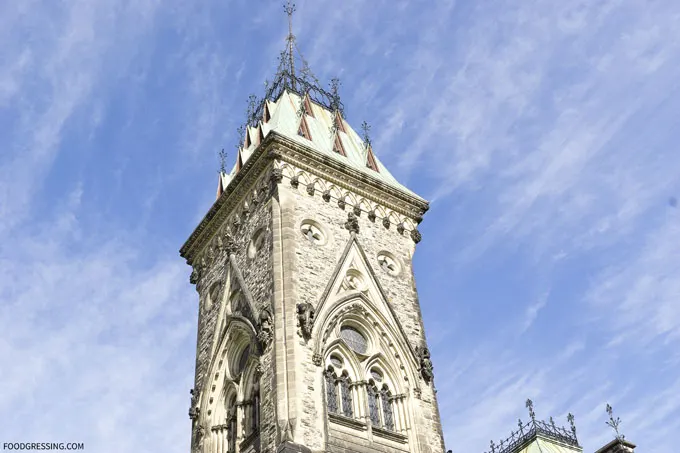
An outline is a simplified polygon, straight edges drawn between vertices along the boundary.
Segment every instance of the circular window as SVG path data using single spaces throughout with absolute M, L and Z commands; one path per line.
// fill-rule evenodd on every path
M 345 342 L 353 351 L 357 353 L 362 354 L 366 353 L 368 346 L 367 340 L 365 336 L 355 328 L 351 326 L 341 326 L 340 336 Z
M 247 363 L 250 353 L 250 345 L 247 345 L 241 354 L 238 364 L 238 373 L 241 373 L 244 369 Z
M 334 367 L 338 368 L 342 368 L 344 363 L 342 359 L 342 358 L 337 355 L 332 355 L 330 359 L 330 361 Z
M 301 224 L 301 231 L 302 233 L 308 241 L 316 245 L 323 245 L 326 241 L 326 237 L 322 229 L 319 224 L 313 221 L 309 220 L 305 221 Z
M 261 249 L 264 242 L 265 236 L 264 231 L 265 233 L 265 228 L 259 228 L 253 235 L 248 247 L 248 258 L 253 259 Z
M 375 382 L 382 382 L 383 378 L 383 377 L 382 373 L 378 370 L 374 368 L 370 371 L 371 376 Z
M 397 259 L 391 253 L 383 251 L 379 253 L 377 259 L 378 263 L 382 270 L 392 275 L 397 275 L 400 273 L 401 269 Z

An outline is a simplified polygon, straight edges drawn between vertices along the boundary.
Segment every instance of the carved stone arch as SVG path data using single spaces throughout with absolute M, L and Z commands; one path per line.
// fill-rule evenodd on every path
M 358 205 L 358 200 L 356 196 L 352 192 L 346 191 L 343 193 L 343 197 L 345 201 L 349 206 L 353 207 Z
M 387 212 L 384 207 L 381 206 L 376 204 L 374 208 L 377 218 L 382 219 L 387 217 L 388 216 Z
M 396 212 L 392 211 L 390 211 L 387 217 L 389 219 L 390 223 L 394 225 L 397 225 L 402 222 L 401 221 L 400 217 Z
M 371 212 L 373 208 L 370 202 L 366 199 L 365 198 L 361 198 L 358 202 L 358 206 L 361 210 L 362 211 L 367 213 Z
M 328 189 L 328 185 L 323 179 L 319 178 L 315 178 L 313 182 L 314 188 L 321 193 L 323 193 Z
M 333 354 L 337 354 L 347 361 L 347 367 L 342 369 L 348 369 L 350 378 L 355 382 L 362 380 L 362 370 L 363 368 L 360 361 L 355 354 L 345 343 L 342 339 L 338 338 L 329 342 L 324 349 L 324 368 L 327 368 L 329 359 Z
M 418 227 L 417 226 L 411 219 L 407 217 L 403 217 L 403 219 L 402 221 L 406 229 L 406 230 L 411 231 L 416 229 Z
M 337 337 L 337 333 L 341 325 L 347 320 L 365 330 L 365 334 L 370 337 L 371 347 L 367 353 L 372 355 L 379 351 L 386 355 L 394 362 L 394 368 L 405 382 L 416 383 L 418 378 L 418 360 L 415 353 L 402 332 L 400 328 L 395 327 L 398 322 L 394 316 L 390 319 L 383 315 L 366 295 L 361 293 L 348 295 L 321 308 L 315 320 L 312 332 L 313 347 L 316 354 L 322 355 L 325 345 Z
M 373 377 L 371 374 L 372 369 L 377 368 L 384 374 L 384 380 L 378 384 L 388 384 L 393 393 L 398 394 L 402 394 L 407 393 L 409 387 L 404 379 L 399 379 L 401 373 L 399 373 L 399 364 L 381 352 L 377 352 L 365 361 L 362 371 L 363 375 L 360 378 L 366 381 L 370 381 Z
M 293 178 L 296 174 L 296 173 L 295 169 L 291 166 L 289 164 L 283 163 L 280 168 L 284 177 L 289 179 Z
M 251 343 L 251 351 L 259 351 L 256 346 L 257 345 L 255 328 L 247 318 L 240 316 L 227 316 L 226 328 L 219 339 L 209 369 L 213 373 L 208 375 L 209 381 L 214 378 L 215 373 L 226 374 L 229 380 L 236 381 L 238 377 L 233 375 L 229 366 L 233 357 L 239 353 L 234 349 L 242 350 L 245 343 Z M 221 367 L 221 371 L 216 369 Z
M 299 170 L 298 172 L 297 170 L 296 176 L 298 177 L 299 183 L 305 185 L 309 184 L 313 181 L 312 180 L 309 174 L 303 170 Z

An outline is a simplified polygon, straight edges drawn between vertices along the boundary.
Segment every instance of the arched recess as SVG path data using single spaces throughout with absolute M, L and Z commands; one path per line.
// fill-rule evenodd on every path
M 219 341 L 207 374 L 204 379 L 199 416 L 199 422 L 204 429 L 203 452 L 229 452 L 231 447 L 241 442 L 245 437 L 243 418 L 244 414 L 243 403 L 244 388 L 253 388 L 253 376 L 258 362 L 259 346 L 253 326 L 246 318 L 230 316 L 227 320 L 226 328 Z M 243 358 L 247 352 L 247 358 Z
M 414 351 L 398 326 L 398 321 L 389 311 L 385 313 L 376 307 L 374 303 L 363 293 L 354 293 L 346 295 L 335 301 L 329 301 L 320 305 L 320 311 L 316 314 L 312 332 L 312 338 L 314 346 L 314 352 L 320 356 L 325 357 L 326 348 L 339 338 L 339 330 L 343 323 L 348 323 L 358 326 L 368 337 L 370 343 L 368 353 L 363 357 L 358 358 L 363 361 L 377 352 L 382 352 L 390 361 L 394 361 L 396 369 L 401 370 L 398 377 L 405 382 L 405 389 L 418 385 L 418 360 Z
M 347 366 L 342 368 L 350 370 L 352 381 L 360 385 L 352 386 L 353 418 L 370 423 L 375 433 L 388 432 L 401 436 L 402 442 L 416 443 L 415 434 L 408 430 L 413 424 L 414 410 L 411 389 L 419 386 L 417 360 L 413 351 L 392 317 L 377 308 L 373 302 L 363 294 L 352 294 L 323 306 L 312 331 L 315 351 L 323 358 L 322 367 L 326 412 L 331 420 L 337 414 L 347 416 L 343 404 L 343 389 L 337 389 L 334 394 L 329 391 L 332 384 L 339 381 L 338 373 L 329 376 L 329 366 L 333 364 L 332 358 L 335 353 L 346 361 Z M 353 327 L 365 337 L 367 344 L 365 349 L 347 344 L 341 334 L 341 328 L 345 326 Z M 380 374 L 371 375 L 373 369 Z M 333 366 L 333 371 L 339 367 Z

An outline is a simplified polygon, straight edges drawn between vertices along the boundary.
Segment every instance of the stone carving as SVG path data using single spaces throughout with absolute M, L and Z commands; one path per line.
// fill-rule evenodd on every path
M 198 419 L 197 418 L 201 409 L 198 407 L 199 393 L 195 388 L 190 390 L 191 399 L 189 413 L 189 418 L 192 420 Z
M 235 253 L 237 249 L 237 245 L 232 236 L 228 234 L 227 234 L 223 242 L 223 247 L 228 256 Z
M 420 232 L 416 229 L 415 229 L 410 232 L 412 240 L 416 243 L 416 244 L 420 242 L 422 238 L 422 236 Z
M 327 190 L 323 192 L 322 198 L 325 202 L 329 202 L 331 198 L 330 190 Z
M 347 222 L 345 224 L 345 228 L 351 232 L 353 232 L 357 234 L 359 233 L 359 225 L 357 216 L 353 213 L 349 213 Z
M 404 224 L 403 223 L 399 223 L 397 226 L 397 231 L 399 234 L 403 234 L 405 230 Z
M 267 348 L 271 342 L 273 338 L 273 326 L 271 310 L 266 304 L 260 309 L 259 318 L 259 330 L 257 336 L 257 338 L 263 350 Z
M 411 390 L 413 390 L 414 397 L 417 399 L 421 399 L 422 397 L 422 391 L 419 387 L 415 387 Z
M 196 285 L 200 277 L 200 273 L 198 268 L 199 267 L 195 266 L 192 271 L 192 272 L 190 276 L 190 283 Z
M 346 205 L 344 198 L 342 198 L 338 200 L 338 205 L 340 209 L 344 210 Z
M 314 320 L 315 310 L 311 303 L 306 302 L 297 304 L 297 315 L 299 331 L 300 336 L 307 341 L 311 337 L 312 329 L 312 325 Z
M 315 366 L 321 366 L 323 362 L 323 357 L 318 353 L 314 353 L 312 357 L 312 361 Z
M 299 180 L 298 176 L 294 176 L 290 179 L 290 183 L 292 187 L 297 189 L 299 185 Z
M 427 383 L 431 382 L 434 376 L 433 369 L 433 365 L 430 358 L 430 352 L 426 346 L 416 348 L 416 352 L 419 358 L 420 366 L 420 371 L 423 378 Z
M 382 223 L 385 228 L 389 229 L 390 225 L 390 222 L 388 218 L 386 216 L 384 219 L 383 217 Z
M 315 191 L 314 186 L 313 184 L 308 184 L 306 187 L 306 191 L 308 195 L 313 196 Z
M 361 214 L 361 208 L 357 205 L 356 204 L 353 208 L 353 212 L 358 218 Z
M 236 217 L 235 215 L 233 222 L 232 221 L 232 225 L 234 229 L 234 230 L 238 229 L 238 228 L 241 224 L 241 220 L 238 215 Z
M 282 169 L 276 168 L 274 168 L 271 173 L 270 176 L 270 183 L 274 185 L 275 185 L 282 182 L 283 177 L 283 173 Z
M 372 222 L 374 222 L 376 219 L 376 214 L 375 210 L 372 210 L 368 212 L 368 219 Z

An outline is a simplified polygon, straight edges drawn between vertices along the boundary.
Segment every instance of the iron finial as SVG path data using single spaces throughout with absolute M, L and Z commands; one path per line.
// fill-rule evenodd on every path
M 220 162 L 220 172 L 222 173 L 226 173 L 226 164 L 227 154 L 224 149 L 223 147 L 218 153 L 218 155 Z
M 495 445 L 493 441 L 494 440 L 490 441 L 490 443 L 491 453 L 495 453 Z
M 518 419 L 518 423 L 519 431 L 520 435 L 524 436 L 523 429 L 523 424 L 521 420 L 522 419 Z
M 576 436 L 576 429 L 574 421 L 574 415 L 571 413 L 569 413 L 567 417 L 567 419 L 571 427 L 571 430 L 574 436 Z
M 370 146 L 371 144 L 369 133 L 371 128 L 369 124 L 365 121 L 364 120 L 361 126 L 363 133 L 363 138 L 365 146 Z
M 552 428 L 554 429 L 552 430 L 556 430 L 556 426 L 554 420 L 552 416 L 550 416 L 549 420 Z
M 294 60 L 293 52 L 294 46 L 295 37 L 292 30 L 292 16 L 296 9 L 296 5 L 289 0 L 284 6 L 284 10 L 288 17 L 289 33 L 287 37 L 288 47 L 288 62 L 290 74 L 291 76 L 295 75 Z
M 533 423 L 534 421 L 535 423 L 535 414 L 533 406 L 533 403 L 531 399 L 527 399 L 525 405 L 527 409 L 528 407 L 530 417 Z
M 616 435 L 616 439 L 624 440 L 625 436 L 619 433 L 620 418 L 618 416 L 615 420 L 613 417 L 613 410 L 610 404 L 606 403 L 606 411 L 609 415 L 610 417 L 609 421 L 606 422 L 606 424 L 615 430 Z

